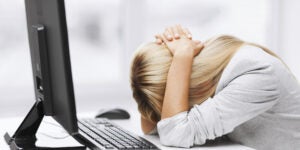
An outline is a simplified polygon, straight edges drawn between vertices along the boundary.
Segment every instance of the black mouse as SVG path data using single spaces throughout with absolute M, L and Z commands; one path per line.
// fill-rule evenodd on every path
M 99 111 L 95 117 L 96 118 L 101 118 L 116 119 L 129 119 L 130 117 L 129 113 L 126 110 L 118 108 L 113 108 L 115 109 L 103 109 Z

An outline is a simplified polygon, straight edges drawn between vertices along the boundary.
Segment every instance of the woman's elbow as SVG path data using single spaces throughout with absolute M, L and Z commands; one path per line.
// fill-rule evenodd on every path
M 154 123 L 148 120 L 143 118 L 142 116 L 141 119 L 141 128 L 144 134 L 150 134 L 155 130 L 156 126 L 157 123 Z
M 150 134 L 153 129 L 154 131 L 154 128 L 148 128 L 144 126 L 141 126 L 142 132 L 145 134 Z
M 189 140 L 185 137 L 179 138 L 176 136 L 177 137 L 173 137 L 165 136 L 165 137 L 160 135 L 160 141 L 162 145 L 166 146 L 177 147 L 186 148 L 190 148 L 194 145 L 193 144 L 192 140 Z
M 190 127 L 189 128 L 188 124 L 184 125 L 180 124 L 178 125 L 172 127 L 174 128 L 168 128 L 167 126 L 168 129 L 164 128 L 166 127 L 158 126 L 158 132 L 160 139 L 161 144 L 167 146 L 180 147 L 189 148 L 193 146 L 194 137 Z

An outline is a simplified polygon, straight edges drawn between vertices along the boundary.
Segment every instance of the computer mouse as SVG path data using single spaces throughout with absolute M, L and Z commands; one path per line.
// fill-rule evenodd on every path
M 103 109 L 99 111 L 95 117 L 96 118 L 100 118 L 115 119 L 128 119 L 130 118 L 130 114 L 125 110 L 120 108 L 115 108 L 111 109 Z

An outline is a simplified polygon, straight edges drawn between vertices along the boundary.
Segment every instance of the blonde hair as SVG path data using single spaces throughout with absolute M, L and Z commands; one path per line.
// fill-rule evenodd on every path
M 159 121 L 162 107 L 167 79 L 167 75 L 172 61 L 172 56 L 166 45 L 159 45 L 155 43 L 149 43 L 139 47 L 135 53 L 133 59 L 131 66 L 131 73 L 130 77 L 131 81 L 131 87 L 133 92 L 133 96 L 137 103 L 139 111 L 144 118 L 153 122 Z M 193 63 L 190 81 L 189 96 L 189 103 L 191 108 L 195 104 L 200 104 L 209 98 L 214 96 L 215 91 L 220 78 L 223 71 L 235 53 L 242 45 L 246 44 L 256 46 L 263 49 L 263 50 L 272 55 L 277 57 L 273 52 L 259 45 L 245 42 L 232 36 L 223 35 L 216 37 L 210 39 L 204 43 L 205 46 L 199 55 L 195 56 Z

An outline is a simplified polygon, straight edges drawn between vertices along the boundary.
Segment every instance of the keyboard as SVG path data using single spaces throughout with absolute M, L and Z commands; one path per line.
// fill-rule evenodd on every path
M 158 150 L 159 148 L 155 146 L 155 145 L 144 139 L 129 132 L 114 124 L 107 119 L 103 118 L 99 118 L 95 119 L 81 119 L 78 121 L 78 125 L 79 131 L 81 131 L 88 136 L 89 136 L 89 139 L 92 139 L 102 147 L 106 149 L 153 149 Z

